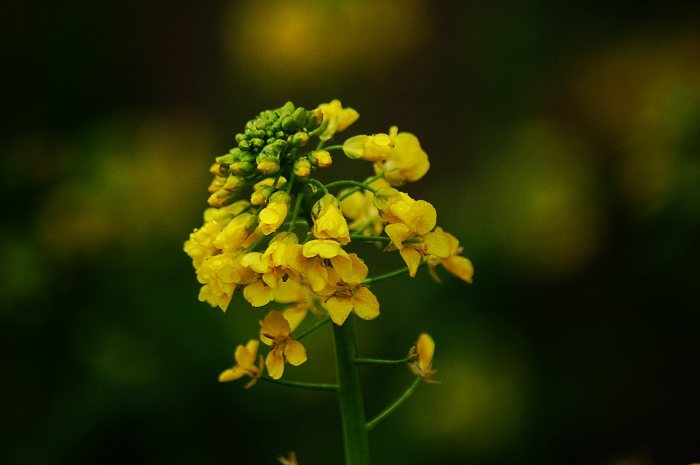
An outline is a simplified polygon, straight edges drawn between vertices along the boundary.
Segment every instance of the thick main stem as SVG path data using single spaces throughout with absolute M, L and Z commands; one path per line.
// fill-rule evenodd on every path
M 346 465 L 370 465 L 370 460 L 368 435 L 358 369 L 354 361 L 357 357 L 352 315 L 340 326 L 332 324 L 335 347 L 338 393 L 341 413 L 346 461 Z

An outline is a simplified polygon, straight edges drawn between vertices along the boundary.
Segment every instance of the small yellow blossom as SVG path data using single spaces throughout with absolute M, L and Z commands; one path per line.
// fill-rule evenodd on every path
M 267 315 L 264 320 L 260 320 L 261 329 L 260 334 L 260 338 L 263 343 L 272 347 L 265 361 L 269 376 L 275 379 L 280 379 L 283 373 L 285 360 L 296 367 L 307 360 L 306 351 L 302 344 L 294 340 L 291 334 L 292 330 L 289 323 L 281 312 L 272 310 Z
M 201 266 L 197 271 L 197 279 L 204 285 L 201 289 L 199 296 L 199 301 L 206 301 L 213 306 L 218 306 L 225 312 L 232 297 L 234 291 L 238 285 L 247 285 L 255 280 L 255 272 L 248 268 L 241 265 L 240 260 L 244 252 L 238 250 L 232 253 L 222 253 L 208 258 L 203 261 Z
M 452 274 L 468 283 L 472 283 L 474 271 L 471 261 L 465 257 L 460 256 L 463 250 L 459 245 L 458 239 L 449 233 L 445 232 L 440 227 L 436 227 L 434 233 L 440 237 L 440 240 L 448 244 L 449 254 L 448 258 L 441 258 L 434 255 L 428 255 L 427 261 L 431 275 L 438 282 L 442 282 L 435 271 L 435 267 L 440 264 Z
M 337 132 L 341 132 L 349 126 L 359 118 L 358 112 L 351 108 L 343 108 L 339 100 L 335 99 L 327 104 L 321 104 L 318 108 L 322 113 L 323 117 L 321 127 L 324 128 L 318 137 L 322 140 L 326 140 L 330 138 Z
M 393 186 L 400 186 L 407 182 L 414 182 L 422 178 L 426 173 L 430 166 L 427 154 L 422 149 L 416 136 L 410 133 L 404 132 L 398 133 L 398 128 L 394 125 L 390 130 L 389 136 L 394 146 L 386 161 L 377 161 L 374 166 L 376 174 L 383 173 L 386 180 Z
M 280 282 L 277 290 L 275 294 L 275 302 L 290 304 L 294 303 L 295 305 L 288 307 L 283 311 L 285 318 L 289 321 L 290 325 L 293 329 L 304 320 L 309 310 L 310 310 L 320 317 L 321 315 L 317 305 L 318 297 L 307 284 L 297 280 L 288 279 L 288 280 Z
M 380 133 L 372 136 L 362 135 L 355 136 L 348 139 L 343 143 L 343 151 L 350 159 L 362 159 L 367 161 L 376 162 L 387 160 L 394 148 L 394 143 L 389 135 Z
M 258 340 L 250 340 L 245 346 L 241 345 L 237 346 L 234 357 L 237 363 L 233 367 L 222 372 L 218 378 L 220 382 L 226 382 L 236 380 L 245 375 L 251 376 L 252 380 L 245 385 L 244 388 L 249 388 L 254 385 L 262 373 L 263 363 L 263 358 L 260 354 L 258 365 L 255 364 L 259 342 Z
M 368 287 L 360 285 L 368 275 L 368 268 L 358 256 L 354 253 L 350 255 L 351 265 L 342 278 L 336 269 L 329 269 L 329 277 L 326 287 L 318 293 L 326 298 L 325 307 L 334 323 L 341 326 L 353 310 L 361 319 L 370 320 L 376 318 L 380 313 L 378 300 Z
M 290 244 L 288 255 L 292 268 L 301 274 L 314 292 L 319 291 L 325 287 L 328 280 L 328 261 L 332 264 L 334 268 L 339 268 L 343 269 L 350 266 L 350 260 L 348 255 L 342 248 L 339 242 L 332 240 L 312 240 L 304 244 Z
M 349 228 L 346 220 L 341 211 L 341 205 L 337 198 L 331 194 L 327 194 L 318 201 L 314 206 L 312 210 L 315 217 L 313 229 L 313 235 L 318 239 L 334 239 L 345 245 L 350 242 Z
M 264 235 L 268 235 L 274 232 L 279 228 L 286 218 L 291 200 L 291 198 L 289 194 L 283 191 L 276 191 L 270 198 L 267 207 L 260 211 L 258 217 L 260 224 L 260 229 Z
M 428 202 L 420 200 L 414 202 L 405 216 L 405 223 L 396 223 L 387 225 L 384 229 L 392 241 L 392 246 L 398 249 L 402 257 L 408 266 L 410 276 L 414 278 L 422 258 L 427 255 L 434 255 L 441 258 L 449 258 L 449 244 L 443 236 L 430 232 L 436 223 L 436 212 L 434 207 Z
M 224 251 L 233 251 L 239 247 L 249 238 L 250 232 L 256 224 L 256 220 L 255 215 L 246 212 L 237 216 L 230 221 L 217 237 L 214 243 L 215 246 Z
M 426 333 L 422 333 L 414 345 L 409 353 L 409 356 L 415 358 L 414 361 L 409 364 L 409 367 L 414 374 L 421 377 L 425 381 L 429 383 L 439 383 L 439 381 L 431 379 L 431 376 L 435 374 L 438 371 L 432 369 L 432 363 L 435 346 L 433 339 Z

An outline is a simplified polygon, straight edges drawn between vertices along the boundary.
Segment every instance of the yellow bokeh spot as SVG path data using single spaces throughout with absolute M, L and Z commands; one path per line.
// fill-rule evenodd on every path
M 393 63 L 418 47 L 428 37 L 427 6 L 420 0 L 378 0 L 372 1 L 346 0 L 329 1 L 301 0 L 291 1 L 251 0 L 232 3 L 222 25 L 222 40 L 236 73 L 242 73 L 257 82 L 273 88 L 287 89 L 304 82 L 317 83 L 355 71 L 377 72 L 390 68 Z

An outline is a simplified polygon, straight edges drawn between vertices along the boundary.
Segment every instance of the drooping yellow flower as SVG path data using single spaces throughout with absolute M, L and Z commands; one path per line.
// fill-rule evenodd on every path
M 350 242 L 349 228 L 346 220 L 341 211 L 341 205 L 337 198 L 331 194 L 327 194 L 320 199 L 314 206 L 312 211 L 315 218 L 312 231 L 314 236 L 318 239 L 333 239 L 338 241 L 345 245 Z
M 289 194 L 283 191 L 278 191 L 273 194 L 270 197 L 267 207 L 260 211 L 258 217 L 260 224 L 260 229 L 264 235 L 268 235 L 276 231 L 284 221 L 287 215 L 291 198 Z
M 386 134 L 381 133 L 369 136 L 365 135 L 354 136 L 346 140 L 343 144 L 343 150 L 346 156 L 352 159 L 362 159 L 367 161 L 376 162 L 387 160 L 394 148 L 394 144 L 390 136 Z
M 364 263 L 355 253 L 349 254 L 351 266 L 346 269 L 343 277 L 336 269 L 329 269 L 329 278 L 326 286 L 317 294 L 326 297 L 325 307 L 334 323 L 341 326 L 353 310 L 361 319 L 370 320 L 376 318 L 380 313 L 378 300 L 368 287 L 360 285 L 362 281 L 367 277 L 368 269 Z
M 460 256 L 463 250 L 459 245 L 458 239 L 449 233 L 445 232 L 440 227 L 436 227 L 434 233 L 440 237 L 440 240 L 448 244 L 450 255 L 446 258 L 441 258 L 434 255 L 430 255 L 426 257 L 430 272 L 433 277 L 437 282 L 442 282 L 435 271 L 436 266 L 440 264 L 452 274 L 468 283 L 472 283 L 474 271 L 471 261 L 465 257 Z
M 267 315 L 264 320 L 260 320 L 261 329 L 260 334 L 260 338 L 263 343 L 271 347 L 265 362 L 270 377 L 274 379 L 280 379 L 283 373 L 285 360 L 294 366 L 298 366 L 307 360 L 306 351 L 302 344 L 294 340 L 291 331 L 292 331 L 289 323 L 281 312 L 272 310 Z
M 430 166 L 427 154 L 422 149 L 416 136 L 410 133 L 404 132 L 398 133 L 398 128 L 394 125 L 390 130 L 389 136 L 394 146 L 386 161 L 377 161 L 374 166 L 376 174 L 384 173 L 384 177 L 393 186 L 400 186 L 407 182 L 414 182 L 422 178 L 426 173 Z
M 414 357 L 414 361 L 409 364 L 409 367 L 414 374 L 421 377 L 425 381 L 429 383 L 439 383 L 439 381 L 431 379 L 431 376 L 435 374 L 438 371 L 432 369 L 432 363 L 435 346 L 433 339 L 426 333 L 422 333 L 414 345 L 409 353 L 409 357 Z
M 414 278 L 422 258 L 427 255 L 434 255 L 441 258 L 449 258 L 449 244 L 443 236 L 430 232 L 436 223 L 436 212 L 434 207 L 426 201 L 420 200 L 414 202 L 405 216 L 405 223 L 396 223 L 387 225 L 384 229 L 392 241 L 391 245 L 397 249 L 408 266 L 410 276 Z
M 254 385 L 262 373 L 263 363 L 263 358 L 260 354 L 258 365 L 255 364 L 259 342 L 258 340 L 249 340 L 246 346 L 240 345 L 237 346 L 234 357 L 236 361 L 236 365 L 222 372 L 218 378 L 220 382 L 224 382 L 233 381 L 238 379 L 245 375 L 249 376 L 253 379 L 243 387 L 247 389 Z
M 320 140 L 326 140 L 330 138 L 337 132 L 341 132 L 349 126 L 359 118 L 358 112 L 351 108 L 343 108 L 339 100 L 335 99 L 327 104 L 321 104 L 318 108 L 323 114 L 321 126 L 323 129 L 319 136 Z

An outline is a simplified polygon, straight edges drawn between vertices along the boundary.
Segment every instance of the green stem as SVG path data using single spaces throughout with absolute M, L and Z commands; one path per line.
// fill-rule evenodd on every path
M 371 284 L 397 276 L 408 273 L 409 269 L 407 266 L 372 278 L 367 278 L 360 284 L 367 285 Z
M 303 389 L 314 390 L 338 392 L 338 386 L 334 384 L 330 384 L 312 383 L 292 381 L 290 380 L 274 379 L 268 376 L 262 376 L 260 379 L 276 384 Z
M 357 358 L 353 361 L 357 364 L 370 364 L 381 365 L 400 364 L 407 363 L 411 361 L 413 357 L 406 357 L 406 358 L 398 360 L 371 359 L 369 358 Z
M 353 186 L 358 189 L 362 189 L 367 190 L 373 193 L 376 193 L 376 189 L 375 189 L 357 181 L 347 180 L 338 181 L 332 182 L 326 185 L 327 189 L 338 187 L 347 186 Z
M 326 314 L 323 318 L 310 327 L 301 334 L 294 339 L 297 340 L 297 341 L 311 333 L 320 327 L 324 325 L 329 321 L 330 321 L 330 316 Z
M 325 185 L 321 182 L 313 178 L 308 178 L 308 184 L 313 184 L 320 188 L 323 191 L 324 195 L 328 194 L 328 191 Z
M 297 194 L 297 196 L 289 227 L 288 232 L 293 232 L 294 229 L 296 225 L 296 220 L 298 216 L 302 199 L 303 199 L 303 195 Z
M 342 326 L 332 325 L 335 347 L 338 390 L 345 450 L 346 465 L 370 465 L 370 460 L 368 436 L 358 368 L 353 361 L 357 358 L 352 316 L 346 320 Z
M 366 179 L 361 183 L 364 187 L 356 187 L 341 195 L 337 199 L 341 201 L 375 181 L 379 179 L 385 177 L 383 172 L 371 177 Z
M 332 146 L 326 147 L 322 150 L 330 151 L 335 150 L 341 150 L 343 149 L 343 145 L 336 145 Z
M 370 421 L 369 421 L 366 426 L 367 432 L 371 430 L 381 421 L 392 413 L 408 399 L 412 394 L 421 380 L 419 376 L 414 381 L 405 392 L 383 411 Z
M 351 240 L 354 241 L 371 241 L 375 242 L 379 241 L 384 242 L 389 242 L 393 241 L 388 237 L 382 236 L 370 236 L 358 234 L 353 234 L 355 235 L 351 235 Z

